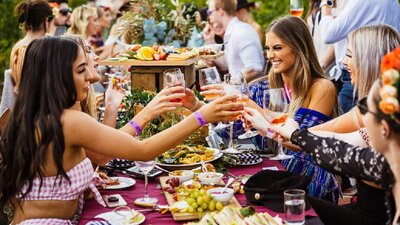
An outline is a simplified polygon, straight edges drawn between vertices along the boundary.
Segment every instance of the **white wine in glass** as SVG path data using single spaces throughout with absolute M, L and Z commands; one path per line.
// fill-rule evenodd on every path
M 199 80 L 200 86 L 202 86 L 214 84 L 221 84 L 221 81 L 220 76 L 216 67 L 212 67 L 200 70 L 199 71 Z M 223 129 L 229 126 L 220 122 L 212 129 L 216 130 Z M 219 97 L 220 97 L 220 95 L 214 94 L 206 94 L 203 96 L 207 99 L 213 99 Z

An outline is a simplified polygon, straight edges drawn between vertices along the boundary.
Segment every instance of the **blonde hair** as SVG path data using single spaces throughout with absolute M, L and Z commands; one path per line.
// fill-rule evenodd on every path
M 88 114 L 92 117 L 96 119 L 97 119 L 96 103 L 95 92 L 93 87 L 91 84 L 88 95 L 86 99 L 80 102 L 81 110 L 83 112 Z M 70 39 L 78 43 L 84 51 L 85 57 L 90 57 L 90 55 L 88 55 L 84 49 L 86 49 L 87 41 L 80 35 L 64 35 L 63 37 Z
M 350 34 L 350 43 L 352 46 L 352 57 L 351 59 L 355 66 L 356 80 L 354 91 L 358 91 L 358 98 L 360 99 L 367 95 L 373 84 L 380 76 L 380 66 L 381 60 L 385 54 L 393 50 L 400 45 L 400 35 L 395 29 L 387 25 L 376 25 L 374 26 L 369 26 L 360 28 Z
M 232 16 L 236 16 L 236 14 L 237 0 L 214 0 L 215 8 L 215 9 L 219 9 L 220 8 L 224 10 L 228 15 Z
M 292 100 L 289 107 L 289 114 L 294 115 L 296 111 L 300 108 L 309 96 L 309 91 L 314 80 L 318 78 L 325 78 L 323 75 L 323 71 L 318 61 L 318 59 L 311 35 L 305 23 L 302 19 L 292 16 L 285 16 L 275 20 L 270 24 L 266 30 L 266 33 L 272 32 L 276 35 L 287 45 L 291 48 L 292 52 L 296 56 L 295 62 L 293 66 L 294 70 L 294 74 L 292 86 Z M 275 74 L 272 68 L 269 73 L 269 78 L 270 88 L 284 88 L 284 82 L 281 74 Z
M 98 16 L 97 13 L 97 9 L 94 7 L 86 6 L 85 4 L 74 9 L 71 16 L 71 26 L 68 30 L 68 34 L 75 34 L 82 35 L 84 39 L 88 39 L 87 30 L 87 29 L 89 22 L 89 18 L 93 16 Z

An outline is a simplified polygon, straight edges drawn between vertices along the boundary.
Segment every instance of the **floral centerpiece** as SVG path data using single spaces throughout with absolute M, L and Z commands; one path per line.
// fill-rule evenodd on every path
M 382 75 L 381 75 L 383 86 L 380 91 L 380 95 L 381 99 L 379 106 L 383 113 L 390 116 L 394 121 L 399 122 L 396 118 L 395 114 L 400 113 L 400 107 L 398 99 L 399 95 L 398 91 L 400 86 L 400 77 L 399 73 L 400 69 L 400 48 L 398 48 L 393 51 L 385 55 L 381 63 L 381 71 Z
M 125 42 L 129 44 L 141 44 L 144 46 L 152 46 L 156 44 L 173 44 L 176 48 L 185 45 L 189 38 L 195 24 L 195 20 L 193 16 L 188 15 L 184 16 L 186 11 L 191 10 L 182 6 L 178 0 L 170 0 L 173 6 L 173 9 L 162 0 L 131 0 L 130 4 L 132 8 L 130 12 L 125 12 L 119 20 L 118 34 L 122 37 Z

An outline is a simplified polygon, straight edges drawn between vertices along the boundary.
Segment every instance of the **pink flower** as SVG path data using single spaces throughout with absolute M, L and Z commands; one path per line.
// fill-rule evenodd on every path
M 390 85 L 384 85 L 379 91 L 379 93 L 381 97 L 381 99 L 384 99 L 388 97 L 392 97 L 396 98 L 397 96 L 397 90 L 394 86 Z
M 382 81 L 384 85 L 391 85 L 395 83 L 396 83 L 400 76 L 398 71 L 394 69 L 388 69 L 390 70 L 386 70 L 382 75 Z

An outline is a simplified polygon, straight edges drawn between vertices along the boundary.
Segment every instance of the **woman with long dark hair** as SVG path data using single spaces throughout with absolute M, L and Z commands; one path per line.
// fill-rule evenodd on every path
M 20 92 L 16 100 L 15 109 L 11 115 L 5 130 L 0 141 L 0 157 L 3 161 L 0 165 L 0 209 L 11 203 L 15 212 L 12 224 L 77 224 L 83 205 L 83 192 L 89 188 L 95 192 L 95 197 L 102 205 L 102 201 L 91 182 L 93 177 L 93 169 L 90 160 L 86 158 L 84 149 L 89 149 L 100 154 L 132 160 L 149 160 L 153 159 L 165 151 L 175 146 L 201 126 L 208 122 L 225 121 L 230 120 L 241 113 L 242 104 L 231 102 L 237 97 L 233 96 L 223 97 L 204 106 L 181 122 L 166 130 L 143 141 L 139 141 L 132 136 L 142 128 L 133 120 L 119 131 L 101 124 L 85 113 L 71 109 L 77 101 L 85 100 L 90 84 L 87 77 L 91 76 L 86 67 L 87 63 L 83 50 L 77 42 L 69 39 L 57 37 L 46 37 L 33 41 L 27 48 L 25 61 L 23 66 Z M 1 213 L 0 224 L 7 224 L 7 217 Z M 177 98 L 182 98 L 186 95 L 180 93 L 170 94 Z

